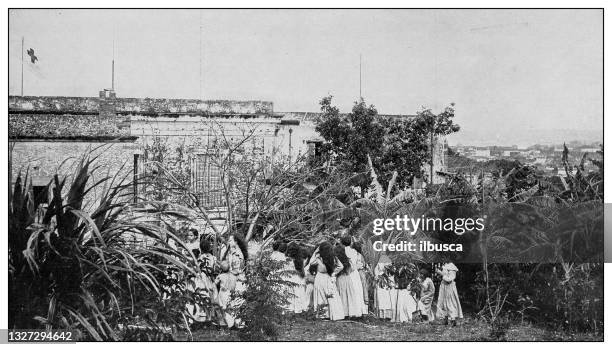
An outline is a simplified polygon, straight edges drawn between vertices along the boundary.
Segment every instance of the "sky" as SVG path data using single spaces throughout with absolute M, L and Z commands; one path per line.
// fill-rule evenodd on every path
M 99 90 L 111 87 L 111 60 L 115 57 L 115 88 L 118 97 L 191 98 L 273 101 L 275 111 L 318 111 L 320 98 L 330 94 L 341 111 L 348 112 L 360 95 L 360 55 L 361 59 L 361 94 L 367 103 L 375 105 L 381 114 L 414 114 L 423 107 L 438 111 L 455 102 L 456 122 L 464 129 L 452 138 L 459 143 L 495 142 L 512 144 L 525 137 L 527 143 L 536 143 L 541 136 L 561 130 L 565 135 L 603 133 L 603 67 L 602 14 L 600 10 L 11 10 L 9 14 L 9 94 L 19 96 L 21 87 L 21 41 L 24 37 L 24 51 L 33 48 L 38 60 L 33 66 L 25 53 L 24 95 L 97 96 Z

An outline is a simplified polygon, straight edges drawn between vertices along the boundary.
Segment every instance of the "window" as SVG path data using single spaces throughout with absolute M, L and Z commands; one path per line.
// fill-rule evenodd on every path
M 308 149 L 308 154 L 315 159 L 319 159 L 321 156 L 322 146 L 322 142 L 320 141 L 306 141 Z
M 214 207 L 225 206 L 225 199 L 223 193 L 223 185 L 221 181 L 221 175 L 219 167 L 212 162 L 208 154 L 195 154 L 192 175 L 192 184 L 198 198 L 200 205 L 204 207 Z

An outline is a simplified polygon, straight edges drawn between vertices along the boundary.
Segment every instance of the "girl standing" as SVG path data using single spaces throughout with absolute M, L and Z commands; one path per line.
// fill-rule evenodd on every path
M 203 236 L 200 242 L 200 254 L 198 258 L 198 263 L 200 271 L 196 277 L 195 282 L 196 291 L 203 296 L 208 298 L 213 301 L 217 300 L 217 289 L 213 281 L 214 271 L 216 263 L 216 259 L 212 253 L 212 246 L 209 241 Z M 198 305 L 196 305 L 196 311 L 194 317 L 196 321 L 212 321 L 214 318 L 214 308 L 210 307 L 203 309 Z
M 344 245 L 337 245 L 335 249 L 335 254 L 342 264 L 343 268 L 338 275 L 336 283 L 337 283 L 338 291 L 343 308 L 345 317 L 361 317 L 363 308 L 362 291 L 357 291 L 352 277 L 353 271 L 350 260 L 346 254 Z
M 313 287 L 313 305 L 316 313 L 321 309 L 324 311 L 318 316 L 334 320 L 339 320 L 344 318 L 344 311 L 338 293 L 336 286 L 336 277 L 339 272 L 343 270 L 343 266 L 335 256 L 333 246 L 328 242 L 322 242 L 315 251 L 310 260 L 310 265 L 317 266 L 316 274 Z
M 299 245 L 293 242 L 288 245 L 286 254 L 291 259 L 286 266 L 286 270 L 290 272 L 289 277 L 291 284 L 289 288 L 288 307 L 289 311 L 296 313 L 300 313 L 306 310 L 304 303 L 305 299 L 306 287 L 305 279 L 304 264 Z
M 391 290 L 393 286 L 392 276 L 389 276 L 386 272 L 387 267 L 392 263 L 386 255 L 381 255 L 378 263 L 375 269 L 375 280 L 376 284 L 375 297 L 375 305 L 378 313 L 378 317 L 382 319 L 391 319 L 392 315 L 392 311 Z
M 352 240 L 350 236 L 345 236 L 341 238 L 341 243 L 344 247 L 346 255 L 349 259 L 351 265 L 351 269 L 350 276 L 355 292 L 355 302 L 360 306 L 362 315 L 367 315 L 368 313 L 367 304 L 365 303 L 363 295 L 364 295 L 363 286 L 360 275 L 359 270 L 361 268 L 363 268 L 363 262 L 361 259 L 361 255 L 351 246 Z
M 236 278 L 234 274 L 230 272 L 230 267 L 227 261 L 223 261 L 220 265 L 222 273 L 218 275 L 214 282 L 216 286 L 218 286 L 219 290 L 217 298 L 217 302 L 223 313 L 224 320 L 228 328 L 232 328 L 235 324 L 235 316 L 228 310 L 231 306 L 230 303 L 231 294 L 236 288 Z
M 364 306 L 364 314 L 368 314 L 369 304 L 369 285 L 367 277 L 367 269 L 364 257 L 363 258 L 361 242 L 354 242 L 352 246 L 355 251 L 357 252 L 356 267 L 357 268 L 362 286 Z
M 229 267 L 229 272 L 234 276 L 235 282 L 235 291 L 237 295 L 229 301 L 229 308 L 236 310 L 244 303 L 244 299 L 240 295 L 246 290 L 245 265 L 248 258 L 248 252 L 247 245 L 242 236 L 233 233 L 228 240 L 228 248 L 226 254 L 226 261 Z M 241 321 L 236 318 L 235 323 L 239 326 L 241 325 Z
M 435 287 L 433 282 L 430 276 L 429 270 L 425 269 L 420 269 L 421 288 L 420 309 L 423 317 L 426 322 L 430 323 L 435 320 L 435 316 L 432 309 L 432 305 L 435 292 Z
M 305 277 L 306 288 L 305 291 L 305 305 L 307 310 L 313 309 L 314 283 L 317 272 L 317 265 L 310 265 L 307 273 Z
M 401 276 L 398 280 L 397 287 L 392 294 L 392 299 L 395 295 L 395 302 L 391 303 L 396 306 L 393 309 L 393 315 L 391 319 L 392 322 L 400 322 L 398 323 L 411 322 L 412 320 L 412 315 L 417 309 L 417 302 L 413 294 L 410 290 L 410 284 L 407 278 Z
M 447 325 L 450 318 L 452 326 L 456 326 L 456 318 L 463 318 L 462 310 L 457 291 L 455 281 L 457 271 L 458 273 L 458 268 L 453 263 L 449 262 L 443 265 L 441 269 L 437 269 L 437 273 L 442 276 L 442 280 L 440 284 L 440 288 L 438 296 L 437 311 L 437 317 L 444 319 L 444 324 Z
M 245 283 L 245 276 L 244 271 L 245 267 L 245 263 L 248 258 L 248 253 L 247 244 L 241 236 L 234 234 L 228 238 L 228 250 L 226 254 L 227 261 L 229 265 L 230 271 L 236 278 L 236 292 L 243 292 L 246 287 Z

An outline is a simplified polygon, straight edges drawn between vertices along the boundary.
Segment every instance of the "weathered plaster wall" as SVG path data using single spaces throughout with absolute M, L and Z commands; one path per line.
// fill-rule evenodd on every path
M 112 175 L 116 174 L 125 163 L 126 170 L 132 169 L 133 155 L 136 148 L 133 143 L 112 143 L 66 142 L 16 142 L 11 145 L 12 149 L 12 175 L 13 181 L 21 170 L 22 174 L 28 169 L 35 185 L 46 185 L 57 170 L 60 175 L 73 175 L 76 166 L 74 162 L 80 160 L 81 156 L 90 150 L 96 150 L 92 153 L 99 156 L 97 163 L 101 167 L 98 171 L 98 176 L 105 176 L 108 172 Z

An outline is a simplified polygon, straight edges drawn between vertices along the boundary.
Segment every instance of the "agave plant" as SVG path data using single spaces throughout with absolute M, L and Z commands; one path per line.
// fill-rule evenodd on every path
M 55 175 L 47 186 L 48 200 L 40 201 L 33 197 L 31 181 L 27 173 L 16 178 L 9 208 L 9 327 L 17 329 L 73 329 L 85 339 L 102 340 L 120 340 L 120 326 L 135 315 L 146 314 L 139 299 L 144 295 L 160 304 L 164 304 L 163 277 L 169 269 L 185 274 L 193 273 L 191 258 L 168 244 L 168 239 L 174 240 L 180 247 L 185 248 L 171 230 L 158 223 L 170 217 L 181 217 L 179 213 L 160 210 L 160 202 L 133 203 L 132 184 L 125 181 L 130 176 L 127 171 L 119 171 L 113 176 L 107 175 L 94 181 L 95 158 L 85 154 L 76 164 L 74 174 L 70 176 Z M 186 321 L 183 308 L 178 309 L 171 319 Z M 152 216 L 158 222 L 151 222 Z

